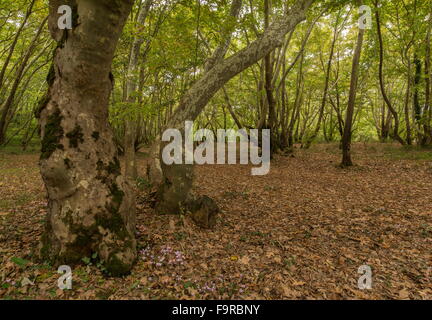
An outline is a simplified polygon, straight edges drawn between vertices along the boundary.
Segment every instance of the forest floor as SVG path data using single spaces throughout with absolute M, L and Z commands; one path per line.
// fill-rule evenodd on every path
M 140 193 L 138 199 L 138 229 L 139 259 L 131 274 L 123 278 L 107 278 L 87 257 L 81 266 L 73 269 L 73 289 L 62 291 L 56 286 L 59 275 L 56 269 L 46 264 L 37 264 L 32 261 L 32 251 L 41 235 L 46 209 L 45 191 L 37 167 L 38 155 L 0 152 L 0 298 L 7 299 L 330 299 L 432 299 L 432 150 L 409 149 L 389 144 L 359 144 L 353 146 L 353 158 L 357 166 L 347 169 L 339 169 L 340 153 L 336 144 L 315 145 L 311 150 L 297 150 L 295 157 L 275 156 L 268 176 L 250 176 L 250 165 L 196 166 L 196 191 L 214 198 L 222 210 L 214 230 L 201 230 L 189 221 L 178 216 L 158 216 L 153 213 L 147 200 L 145 181 L 139 180 Z M 363 264 L 372 268 L 372 290 L 358 289 L 359 268 Z M 145 172 L 146 155 L 139 155 L 140 172 Z

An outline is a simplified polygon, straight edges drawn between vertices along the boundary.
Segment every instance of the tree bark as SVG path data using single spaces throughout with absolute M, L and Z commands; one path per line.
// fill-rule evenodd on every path
M 417 52 L 415 52 L 414 55 L 415 74 L 414 81 L 414 90 L 413 101 L 414 113 L 415 127 L 417 134 L 417 144 L 421 145 L 423 140 L 423 136 L 421 130 L 422 112 L 420 102 L 420 97 L 419 90 L 421 80 L 422 66 L 421 60 L 418 57 Z
M 95 253 L 109 274 L 116 276 L 125 274 L 129 272 L 136 258 L 135 221 L 135 207 L 130 186 L 121 174 L 120 165 L 111 129 L 108 123 L 108 103 L 113 84 L 111 66 L 116 46 L 133 1 L 129 0 L 110 1 L 106 0 L 68 1 L 50 0 L 49 5 L 49 26 L 52 37 L 58 42 L 52 67 L 48 77 L 49 89 L 37 112 L 41 129 L 42 151 L 40 161 L 40 169 L 48 195 L 48 210 L 45 230 L 38 250 L 40 258 L 56 264 L 67 264 L 72 265 L 80 262 L 83 257 L 90 257 Z M 59 30 L 57 26 L 57 8 L 64 4 L 71 6 L 74 13 L 73 30 Z
M 426 37 L 426 41 L 425 64 L 425 93 L 424 122 L 424 145 L 430 144 L 432 141 L 431 118 L 432 114 L 431 101 L 431 57 L 431 47 L 432 11 L 429 17 L 429 25 Z
M 277 151 L 278 147 L 277 131 L 276 122 L 277 122 L 276 115 L 276 103 L 273 92 L 274 91 L 273 82 L 273 51 L 268 54 L 264 57 L 265 73 L 265 88 L 267 100 L 268 108 L 268 119 L 267 126 L 271 131 L 271 154 Z M 268 29 L 270 22 L 270 13 L 271 9 L 270 4 L 270 0 L 264 0 L 264 8 L 265 28 Z
M 411 125 L 410 118 L 409 105 L 411 93 L 411 61 L 409 56 L 407 60 L 408 65 L 407 76 L 407 85 L 405 99 L 404 105 L 404 109 L 406 128 L 406 142 L 408 145 L 412 145 L 412 140 Z
M 294 141 L 295 143 L 294 133 L 295 125 L 300 113 L 300 109 L 302 104 L 303 96 L 304 82 L 303 65 L 304 59 L 304 55 L 302 54 L 300 59 L 299 68 L 297 75 L 296 94 L 292 112 L 291 114 L 290 121 L 288 127 L 288 138 L 287 136 L 288 144 L 288 152 L 294 152 Z

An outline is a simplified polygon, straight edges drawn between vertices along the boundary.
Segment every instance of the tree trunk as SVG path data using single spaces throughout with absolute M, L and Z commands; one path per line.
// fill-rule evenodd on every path
M 342 139 L 342 147 L 343 155 L 341 167 L 345 167 L 353 165 L 351 157 L 351 149 L 352 127 L 354 111 L 356 96 L 359 73 L 359 67 L 361 54 L 364 35 L 364 29 L 359 28 L 359 31 L 355 50 L 353 59 L 351 77 L 349 97 L 344 128 L 344 133 Z
M 406 141 L 408 145 L 412 145 L 412 140 L 411 125 L 410 118 L 409 105 L 411 93 L 411 61 L 409 56 L 407 60 L 408 65 L 407 78 L 407 86 L 405 100 L 404 105 L 404 109 L 406 128 Z
M 95 252 L 109 274 L 116 276 L 125 274 L 129 272 L 136 258 L 135 221 L 135 207 L 130 186 L 121 174 L 120 165 L 111 129 L 108 123 L 108 103 L 113 84 L 111 65 L 117 43 L 126 19 L 132 7 L 132 0 L 110 1 L 106 0 L 70 1 L 50 0 L 49 25 L 52 37 L 58 42 L 52 67 L 48 78 L 49 90 L 38 111 L 39 123 L 41 128 L 42 150 L 40 161 L 40 168 L 48 195 L 48 209 L 46 227 L 39 248 L 39 257 L 55 264 L 67 264 L 72 265 L 80 262 L 82 258 L 92 256 Z M 73 8 L 74 21 L 72 30 L 59 30 L 57 26 L 57 8 L 65 3 Z
M 379 44 L 379 76 L 381 92 L 384 100 L 386 104 L 394 119 L 394 125 L 393 138 L 397 140 L 400 144 L 404 145 L 405 141 L 400 137 L 399 132 L 399 117 L 396 111 L 392 105 L 386 93 L 385 88 L 383 72 L 384 54 L 383 42 L 381 30 L 381 25 L 378 6 L 378 0 L 375 0 L 375 16 L 377 25 L 377 29 Z
M 299 70 L 297 76 L 296 93 L 295 100 L 288 127 L 288 138 L 287 136 L 288 144 L 288 152 L 294 152 L 294 132 L 296 120 L 299 116 L 301 106 L 303 97 L 304 82 L 303 77 L 304 79 L 303 68 L 304 56 L 302 53 L 300 60 L 299 66 Z
M 429 27 L 427 32 L 426 41 L 425 66 L 425 96 L 424 119 L 424 127 L 423 125 L 424 133 L 424 145 L 432 143 L 431 119 L 432 114 L 431 101 L 431 65 L 430 67 L 431 61 L 431 47 L 432 11 L 429 18 Z
M 423 137 L 421 133 L 421 128 L 422 112 L 420 102 L 419 88 L 421 80 L 422 65 L 421 60 L 417 57 L 417 52 L 415 52 L 414 57 L 415 72 L 414 83 L 413 108 L 414 106 L 414 116 L 417 134 L 417 144 L 421 145 L 423 140 Z
M 271 155 L 278 150 L 277 144 L 276 109 L 276 103 L 273 92 L 274 89 L 273 84 L 273 65 L 272 52 L 271 52 L 264 57 L 265 73 L 265 88 L 268 106 L 268 127 L 271 131 Z M 265 28 L 268 29 L 270 22 L 270 10 L 271 12 L 270 4 L 270 0 L 265 0 L 264 7 Z
M 126 100 L 128 104 L 132 109 L 126 117 L 125 126 L 124 146 L 125 164 L 125 176 L 133 182 L 137 177 L 136 155 L 135 144 L 137 132 L 137 120 L 134 116 L 136 113 L 134 104 L 137 100 L 137 91 L 139 80 L 139 76 L 137 73 L 140 51 L 144 40 L 141 34 L 143 26 L 152 4 L 153 0 L 146 0 L 142 5 L 138 14 L 138 18 L 136 23 L 138 35 L 134 38 L 132 46 L 128 69 L 126 84 Z

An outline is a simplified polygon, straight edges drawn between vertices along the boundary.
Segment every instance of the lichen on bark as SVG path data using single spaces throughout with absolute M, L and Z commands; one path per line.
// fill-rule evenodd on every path
M 134 204 L 130 186 L 121 175 L 120 165 L 111 130 L 108 125 L 108 108 L 111 86 L 108 75 L 110 71 L 115 48 L 123 26 L 133 4 L 132 0 L 117 2 L 105 0 L 79 2 L 80 6 L 76 8 L 76 1 L 70 1 L 74 8 L 73 19 L 75 28 L 71 31 L 59 30 L 57 26 L 58 15 L 56 10 L 58 2 L 50 0 L 50 11 L 49 24 L 51 35 L 57 43 L 52 66 L 47 79 L 50 88 L 41 101 L 39 111 L 42 140 L 41 171 L 48 195 L 48 205 L 46 227 L 40 243 L 38 253 L 41 258 L 56 265 L 62 264 L 73 265 L 81 262 L 83 258 L 97 253 L 98 258 L 109 274 L 116 276 L 128 273 L 132 267 L 136 257 L 136 241 L 134 237 Z M 106 24 L 105 17 L 110 17 L 110 24 Z

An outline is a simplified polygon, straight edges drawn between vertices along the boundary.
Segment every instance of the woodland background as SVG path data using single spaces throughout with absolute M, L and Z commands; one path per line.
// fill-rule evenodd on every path
M 74 271 L 74 290 L 58 291 L 55 263 L 35 260 L 34 250 L 44 232 L 45 218 L 51 207 L 37 166 L 58 151 L 48 149 L 41 138 L 40 112 L 48 102 L 46 93 L 52 85 L 54 60 L 59 47 L 48 29 L 48 0 L 0 0 L 0 297 L 8 299 L 50 299 L 195 298 L 282 299 L 317 298 L 321 299 L 364 298 L 431 299 L 432 199 L 430 193 L 432 168 L 431 48 L 432 0 L 362 1 L 317 1 L 306 11 L 306 21 L 297 24 L 284 35 L 282 45 L 230 79 L 219 90 L 196 86 L 225 57 L 231 57 L 261 38 L 273 23 L 293 4 L 308 1 L 254 0 L 181 0 L 175 1 L 151 0 L 135 1 L 122 32 L 113 58 L 110 79 L 112 84 L 107 115 L 122 172 L 131 184 L 136 205 L 136 230 L 137 261 L 130 275 L 118 279 L 107 277 L 104 262 L 91 250 L 79 257 L 80 262 Z M 154 212 L 156 191 L 151 166 L 161 133 L 177 119 L 183 103 L 197 92 L 210 99 L 196 115 L 196 127 L 211 129 L 268 128 L 272 130 L 272 166 L 269 176 L 250 177 L 250 166 L 196 166 L 192 191 L 210 196 L 220 209 L 215 228 L 209 230 L 200 228 L 184 215 L 159 215 Z M 371 264 L 374 274 L 374 290 L 364 291 L 357 289 L 358 266 Z M 372 10 L 372 28 L 359 30 L 359 4 L 368 5 Z M 78 145 L 85 140 L 78 129 L 69 139 Z M 217 93 L 205 95 L 207 89 Z

